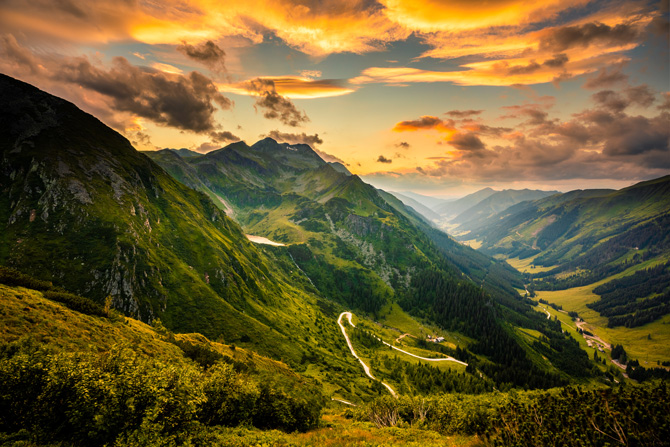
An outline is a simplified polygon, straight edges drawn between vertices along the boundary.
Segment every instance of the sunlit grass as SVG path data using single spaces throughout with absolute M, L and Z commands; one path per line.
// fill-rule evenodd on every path
M 535 273 L 539 273 L 551 270 L 555 267 L 548 267 L 536 266 L 532 268 L 530 267 L 533 263 L 536 256 L 533 256 L 528 258 L 522 259 L 517 258 L 519 257 L 505 259 L 507 263 L 516 269 L 521 272 Z
M 559 305 L 566 311 L 574 311 L 589 324 L 584 327 L 610 344 L 622 344 L 631 358 L 638 359 L 643 366 L 656 366 L 657 361 L 670 361 L 670 314 L 658 320 L 639 327 L 631 328 L 621 327 L 607 328 L 607 318 L 602 316 L 597 312 L 587 307 L 587 304 L 598 300 L 599 296 L 592 292 L 594 288 L 611 280 L 632 274 L 636 271 L 648 268 L 666 261 L 666 259 L 656 259 L 635 266 L 623 272 L 589 285 L 557 291 L 537 291 L 537 298 Z M 552 316 L 557 315 L 564 324 L 574 327 L 574 323 L 567 314 L 558 313 L 549 307 L 547 307 Z M 580 334 L 576 338 L 591 357 L 594 349 L 585 347 L 585 342 Z M 573 335 L 577 330 L 572 330 Z

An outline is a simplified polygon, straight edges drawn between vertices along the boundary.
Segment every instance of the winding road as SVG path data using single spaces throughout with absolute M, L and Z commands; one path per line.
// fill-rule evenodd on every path
M 340 314 L 338 319 L 338 323 L 345 338 L 349 348 L 352 354 L 361 364 L 365 372 L 368 377 L 374 380 L 378 380 L 381 384 L 385 386 L 394 397 L 398 397 L 396 393 L 389 385 L 382 381 L 376 378 L 371 374 L 370 369 L 360 358 L 356 353 L 350 340 L 342 323 L 342 319 L 345 314 L 348 318 L 349 324 L 353 327 L 355 327 L 351 319 L 353 315 L 349 312 L 344 312 Z
M 360 362 L 367 376 L 374 380 L 378 380 L 371 373 L 369 368 L 356 353 L 350 340 L 342 323 L 342 318 L 346 316 L 350 325 L 356 327 L 352 321 L 353 314 L 350 312 L 342 312 L 339 316 L 338 321 L 337 321 L 353 356 Z M 447 361 L 455 362 L 467 366 L 468 364 L 449 356 L 445 358 L 427 358 L 416 355 L 398 348 L 376 337 L 380 341 L 385 345 L 390 347 L 405 354 L 421 360 L 434 362 Z M 393 389 L 389 385 L 384 382 L 380 381 L 390 392 L 395 398 L 397 395 Z

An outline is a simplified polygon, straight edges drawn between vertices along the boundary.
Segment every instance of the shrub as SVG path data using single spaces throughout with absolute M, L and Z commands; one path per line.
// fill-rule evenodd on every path
M 49 290 L 43 293 L 45 298 L 65 304 L 68 308 L 89 315 L 105 317 L 109 315 L 102 306 L 87 298 L 66 292 Z

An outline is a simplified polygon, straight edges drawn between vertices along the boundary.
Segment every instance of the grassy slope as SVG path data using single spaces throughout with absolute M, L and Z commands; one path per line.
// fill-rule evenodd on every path
M 575 191 L 533 202 L 524 203 L 503 212 L 483 224 L 483 229 L 468 237 L 474 237 L 481 242 L 484 251 L 512 255 L 524 246 L 527 250 L 523 260 L 532 255 L 531 248 L 542 251 L 536 260 L 547 266 L 565 264 L 576 259 L 587 252 L 607 242 L 612 236 L 622 234 L 657 217 L 666 215 L 670 206 L 670 177 L 665 177 L 640 183 L 618 191 L 598 190 Z M 551 234 L 543 233 L 546 228 L 562 219 L 562 227 Z M 606 261 L 619 261 L 624 257 L 613 260 Z
M 476 284 L 481 284 L 505 306 L 503 320 L 513 314 L 515 324 L 532 324 L 527 316 L 518 314 L 527 311 L 514 288 L 522 286 L 521 276 L 513 269 L 459 244 L 426 222 L 420 215 L 405 207 L 397 198 L 369 186 L 355 176 L 342 175 L 323 162 L 306 146 L 296 152 L 271 140 L 263 140 L 250 147 L 243 143 L 237 143 L 204 156 L 178 160 L 171 154 L 161 152 L 148 154 L 178 178 L 195 169 L 200 183 L 232 204 L 236 218 L 247 232 L 288 244 L 293 257 L 325 296 L 340 298 L 346 306 L 362 314 L 361 309 L 372 312 L 373 307 L 356 301 L 355 297 L 369 289 L 383 292 L 389 297 L 406 287 L 413 273 L 437 262 L 459 278 L 461 271 Z M 351 289 L 341 290 L 338 285 L 349 282 L 366 285 L 353 292 L 354 299 L 342 299 Z M 541 368 L 554 370 L 550 365 L 538 358 Z M 520 339 L 521 345 L 532 354 L 532 348 Z M 327 278 L 338 277 L 337 285 Z M 377 318 L 387 311 L 374 312 Z M 300 250 L 294 247 L 299 244 L 305 244 Z M 455 338 L 466 339 L 460 335 L 454 334 Z
M 167 341 L 163 335 L 150 326 L 132 318 L 121 318 L 117 321 L 111 321 L 105 318 L 86 315 L 72 310 L 59 303 L 44 298 L 40 292 L 20 287 L 11 287 L 0 284 L 0 343 L 8 343 L 21 339 L 34 338 L 44 346 L 52 346 L 66 351 L 79 352 L 107 352 L 115 346 L 127 346 L 142 355 L 171 364 L 179 365 L 190 362 L 179 347 Z M 253 363 L 255 367 L 261 370 L 290 377 L 298 377 L 286 364 L 259 355 L 249 350 L 210 340 L 199 334 L 175 334 L 176 339 L 207 347 L 235 360 Z
M 114 308 L 147 321 L 159 317 L 168 328 L 178 332 L 199 332 L 209 337 L 249 348 L 302 369 L 311 363 L 310 373 L 333 389 L 354 383 L 357 395 L 370 396 L 367 382 L 361 379 L 354 359 L 348 358 L 335 323 L 338 308 L 324 302 L 297 267 L 285 249 L 256 246 L 246 239 L 240 227 L 221 212 L 207 197 L 174 180 L 148 158 L 134 150 L 128 141 L 73 105 L 14 80 L 4 77 L 1 94 L 7 107 L 3 108 L 0 123 L 11 122 L 13 116 L 29 116 L 37 130 L 11 127 L 0 138 L 2 153 L 0 221 L 10 223 L 0 231 L 0 261 L 100 302 L 111 294 Z M 11 150 L 16 144 L 23 145 L 21 152 Z
M 537 291 L 537 297 L 561 306 L 566 311 L 575 311 L 588 323 L 586 327 L 589 331 L 597 335 L 610 344 L 622 344 L 631 358 L 639 360 L 642 366 L 656 366 L 657 361 L 670 361 L 670 314 L 656 321 L 639 327 L 631 328 L 620 327 L 612 328 L 607 328 L 607 319 L 594 310 L 590 309 L 586 305 L 599 299 L 599 297 L 591 291 L 596 287 L 611 280 L 630 275 L 636 271 L 647 268 L 666 261 L 666 257 L 645 262 L 630 268 L 623 272 L 612 276 L 590 285 L 557 291 Z M 569 320 L 567 315 L 558 313 L 559 318 L 563 317 Z M 547 308 L 553 315 L 558 314 L 553 309 Z M 582 337 L 574 337 L 582 342 Z M 587 349 L 592 357 L 593 351 Z M 651 334 L 651 341 L 647 338 Z
M 529 215 L 528 219 L 504 230 L 508 233 L 503 238 L 487 240 L 484 245 L 486 249 L 503 253 L 517 240 L 529 246 L 534 244 L 541 232 L 559 216 L 574 211 L 576 220 L 570 226 L 578 231 L 568 230 L 565 236 L 558 239 L 544 252 L 521 259 L 517 257 L 507 259 L 508 263 L 519 270 L 531 275 L 546 272 L 576 258 L 591 248 L 595 249 L 607 243 L 614 235 L 661 216 L 667 215 L 670 196 L 668 189 L 670 182 L 668 177 L 641 183 L 619 191 L 597 190 L 576 191 L 534 202 L 537 212 Z M 670 315 L 655 322 L 636 328 L 607 328 L 607 319 L 585 305 L 600 299 L 592 290 L 599 285 L 666 261 L 668 257 L 667 252 L 660 251 L 649 259 L 618 273 L 591 284 L 557 291 L 539 291 L 538 297 L 562 306 L 565 310 L 578 312 L 589 324 L 587 328 L 611 344 L 623 344 L 633 357 L 639 359 L 643 366 L 655 366 L 657 359 L 662 361 L 670 359 Z M 647 250 L 636 250 L 632 248 L 627 253 L 608 261 L 614 264 L 633 259 L 634 254 L 644 255 Z M 540 266 L 534 264 L 536 259 L 541 256 L 554 260 L 554 265 Z M 524 209 L 531 209 L 530 204 L 520 205 L 516 215 L 521 216 Z M 562 257 L 548 257 L 553 253 L 565 252 Z M 573 270 L 556 276 L 560 278 L 569 276 Z M 483 236 L 495 234 L 491 232 L 479 234 Z M 575 337 L 583 344 L 582 337 Z M 592 355 L 594 350 L 586 349 Z M 508 211 L 509 215 L 514 215 L 513 211 Z
M 342 415 L 342 408 L 347 406 L 338 404 L 339 408 L 327 410 L 322 418 L 324 427 L 304 433 L 287 434 L 278 431 L 264 432 L 242 428 L 222 429 L 219 435 L 222 444 L 218 444 L 214 441 L 215 445 L 224 445 L 234 447 L 261 446 L 271 445 L 278 447 L 344 447 L 355 446 L 378 447 L 422 447 L 426 446 L 445 447 L 470 447 L 481 446 L 481 440 L 476 436 L 445 436 L 429 429 L 405 427 L 377 428 L 372 422 L 357 422 Z

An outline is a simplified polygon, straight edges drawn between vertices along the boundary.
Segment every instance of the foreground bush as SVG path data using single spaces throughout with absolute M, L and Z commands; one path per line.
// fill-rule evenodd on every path
M 310 429 L 317 423 L 324 401 L 318 394 L 296 397 L 264 384 L 260 386 L 257 378 L 235 372 L 232 366 L 221 362 L 205 370 L 193 364 L 173 365 L 142 357 L 129 348 L 116 348 L 102 355 L 61 352 L 43 349 L 34 344 L 18 346 L 14 345 L 0 348 L 0 432 L 9 433 L 27 432 L 33 440 L 43 443 L 60 441 L 77 445 L 180 445 L 207 425 L 236 426 L 242 424 L 293 431 Z
M 414 398 L 402 397 L 395 399 L 389 396 L 382 397 L 355 411 L 355 418 L 373 422 L 379 427 L 404 426 L 424 426 L 447 435 L 480 435 L 491 446 L 594 446 L 611 445 L 634 446 L 665 446 L 670 435 L 670 389 L 664 381 L 640 386 L 622 386 L 615 388 L 591 390 L 578 387 L 569 387 L 545 391 L 500 393 L 473 396 L 453 394 L 427 398 Z

